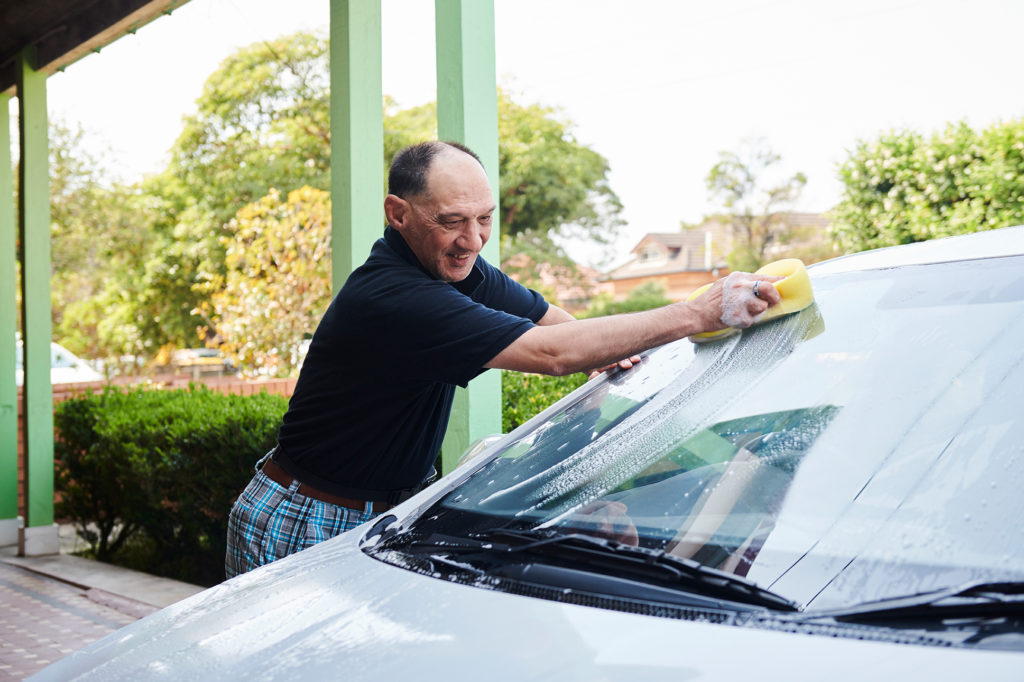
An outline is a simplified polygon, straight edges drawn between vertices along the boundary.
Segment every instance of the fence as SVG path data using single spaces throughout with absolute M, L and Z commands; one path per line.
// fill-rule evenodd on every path
M 112 385 L 128 388 L 136 386 L 143 381 L 149 386 L 155 389 L 175 389 L 186 388 L 191 384 L 203 384 L 216 391 L 226 394 L 253 395 L 264 391 L 290 397 L 295 387 L 296 379 L 272 379 L 248 381 L 232 377 L 202 377 L 197 380 L 188 376 L 178 375 L 157 377 L 153 379 L 123 378 L 112 381 Z M 25 482 L 24 410 L 22 395 L 22 387 L 18 387 L 18 514 L 25 516 L 25 502 L 24 498 Z M 57 384 L 52 386 L 54 405 L 75 396 L 91 391 L 101 391 L 107 382 L 86 382 L 71 384 Z

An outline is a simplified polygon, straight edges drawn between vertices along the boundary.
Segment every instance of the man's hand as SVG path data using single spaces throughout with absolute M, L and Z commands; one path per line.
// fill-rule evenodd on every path
M 581 508 L 578 513 L 585 516 L 588 523 L 593 523 L 595 528 L 590 532 L 596 536 L 634 547 L 639 545 L 639 537 L 638 532 L 631 519 L 627 514 L 628 508 L 623 502 L 616 502 L 594 501 Z
M 638 355 L 634 355 L 630 357 L 609 365 L 591 370 L 588 373 L 588 380 L 593 379 L 605 372 L 617 367 L 624 370 L 632 368 L 635 365 L 641 363 L 641 357 Z
M 753 325 L 766 310 L 781 301 L 781 296 L 771 283 L 783 279 L 783 277 L 752 274 L 741 272 L 732 272 L 727 277 L 717 280 L 701 295 L 689 302 L 704 320 L 705 331 L 715 331 L 728 327 L 745 328 Z

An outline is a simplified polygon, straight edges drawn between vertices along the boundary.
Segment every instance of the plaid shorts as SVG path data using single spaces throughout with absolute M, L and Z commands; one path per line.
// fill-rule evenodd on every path
M 256 474 L 233 505 L 229 515 L 225 564 L 225 577 L 230 578 L 328 539 L 378 516 L 380 512 L 354 510 L 313 499 L 297 492 L 298 482 L 294 480 L 288 488 L 282 487 L 258 469 Z

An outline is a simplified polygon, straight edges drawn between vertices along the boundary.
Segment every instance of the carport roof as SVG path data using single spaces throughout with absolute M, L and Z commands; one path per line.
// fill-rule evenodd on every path
M 35 46 L 37 58 L 36 68 L 47 74 L 51 74 L 146 24 L 159 16 L 185 4 L 188 0 L 15 0 L 0 3 L 0 92 L 14 95 L 16 59 L 25 47 Z

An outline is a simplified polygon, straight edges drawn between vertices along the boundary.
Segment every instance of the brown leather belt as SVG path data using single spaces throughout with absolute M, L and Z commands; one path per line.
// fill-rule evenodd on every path
M 308 497 L 339 506 L 359 511 L 364 511 L 367 501 L 335 495 L 322 491 L 300 482 L 297 492 Z M 263 464 L 262 470 L 269 478 L 287 489 L 295 479 L 286 472 L 271 458 L 267 458 Z M 391 509 L 394 505 L 384 501 L 372 501 L 372 512 L 381 512 Z

